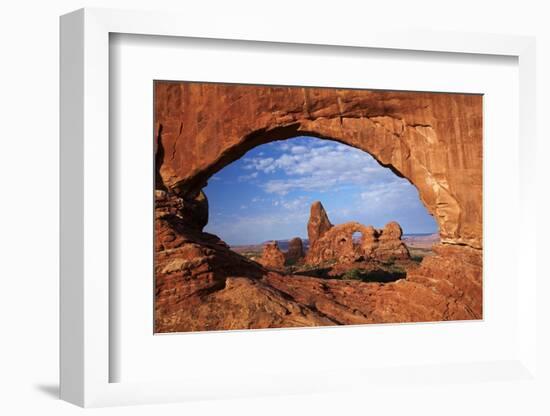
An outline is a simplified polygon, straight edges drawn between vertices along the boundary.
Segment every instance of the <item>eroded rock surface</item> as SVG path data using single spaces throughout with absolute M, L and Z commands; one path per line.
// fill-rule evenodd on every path
M 418 189 L 422 201 L 438 222 L 442 242 L 466 245 L 476 248 L 482 248 L 482 95 L 333 89 L 173 82 L 155 82 L 156 143 L 158 172 L 157 189 L 170 189 L 181 197 L 195 197 L 205 185 L 209 177 L 259 144 L 302 135 L 309 135 L 337 140 L 370 153 L 383 165 L 411 181 Z
M 339 324 L 393 323 L 400 322 L 415 322 L 481 319 L 482 315 L 481 288 L 481 260 L 480 251 L 469 248 L 456 248 L 440 245 L 436 249 L 436 255 L 427 257 L 421 265 L 408 273 L 407 278 L 391 283 L 367 283 L 348 280 L 318 279 L 309 277 L 289 276 L 270 274 L 263 280 L 270 285 L 283 292 L 299 303 L 317 311 L 327 318 Z
M 190 228 L 176 215 L 168 214 L 156 219 L 156 256 L 155 267 L 156 277 L 155 332 L 177 332 L 255 328 L 269 328 L 355 324 L 477 319 L 482 319 L 482 251 L 472 248 L 440 244 L 434 247 L 434 255 L 425 258 L 420 265 L 408 270 L 406 278 L 392 283 L 366 283 L 358 281 L 304 277 L 271 271 L 252 261 L 230 250 L 228 246 L 216 236 Z
M 281 251 L 276 241 L 271 241 L 264 244 L 262 255 L 260 261 L 258 262 L 268 269 L 277 270 L 283 270 L 285 266 L 285 256 Z
M 155 332 L 176 332 L 235 329 L 295 327 L 377 323 L 415 322 L 449 320 L 481 319 L 482 313 L 481 251 L 470 248 L 441 245 L 435 246 L 435 255 L 425 258 L 421 265 L 409 271 L 406 278 L 392 283 L 366 283 L 358 281 L 291 276 L 267 270 L 228 249 L 226 245 L 215 236 L 186 229 L 173 216 L 157 221 L 157 238 L 159 250 L 156 257 L 156 287 Z
M 396 259 L 409 259 L 410 255 L 406 245 L 405 245 L 401 239 L 403 233 L 401 227 L 397 222 L 393 221 L 385 225 L 385 226 L 382 230 L 378 231 L 378 243 L 374 251 L 374 256 L 379 259 L 383 260 Z
M 163 190 L 155 190 L 155 204 L 156 202 L 155 215 L 157 219 L 168 215 L 178 216 L 182 222 L 184 219 L 188 227 L 193 229 L 202 231 L 208 221 L 208 201 L 205 194 L 201 191 L 194 197 L 182 198 L 170 192 Z
M 310 238 L 310 247 L 305 259 L 306 264 L 314 265 L 328 262 L 341 263 L 348 263 L 356 261 L 373 260 L 381 261 L 410 259 L 409 251 L 401 240 L 402 232 L 401 228 L 397 222 L 390 222 L 382 230 L 378 230 L 371 226 L 366 226 L 357 222 L 350 222 L 333 226 L 330 222 L 321 202 L 317 201 L 312 204 L 308 228 L 314 231 L 313 239 Z M 353 237 L 357 232 L 361 237 L 355 241 Z M 321 215 L 323 227 L 319 227 Z M 323 232 L 318 232 L 320 228 Z
M 310 212 L 310 217 L 307 225 L 309 244 L 312 245 L 328 231 L 333 227 L 324 208 L 320 201 L 316 201 L 311 205 Z

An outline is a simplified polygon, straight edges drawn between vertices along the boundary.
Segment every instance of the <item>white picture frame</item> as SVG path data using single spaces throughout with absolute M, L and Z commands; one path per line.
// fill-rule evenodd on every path
M 482 371 L 504 374 L 510 380 L 538 382 L 536 352 L 537 344 L 535 251 L 528 249 L 529 243 L 535 241 L 536 219 L 527 209 L 535 203 L 532 178 L 535 174 L 535 39 L 528 37 L 481 34 L 383 30 L 352 27 L 331 34 L 322 28 L 304 31 L 299 28 L 288 28 L 284 31 L 273 25 L 243 20 L 235 31 L 235 22 L 220 20 L 209 26 L 173 13 L 125 11 L 101 9 L 81 9 L 61 18 L 61 336 L 60 342 L 61 376 L 61 398 L 82 407 L 169 402 L 220 397 L 245 397 L 266 394 L 292 394 L 343 390 L 392 377 L 404 377 L 397 369 L 335 370 L 321 381 L 313 374 L 278 374 L 262 380 L 231 383 L 231 375 L 221 375 L 213 389 L 211 380 L 195 378 L 176 382 L 110 383 L 109 368 L 112 359 L 109 347 L 109 277 L 110 272 L 109 249 L 109 64 L 109 36 L 114 33 L 303 44 L 453 53 L 501 55 L 517 57 L 519 64 L 520 189 L 521 203 L 518 227 L 522 229 L 518 246 L 518 268 L 523 274 L 521 290 L 517 293 L 520 324 L 518 355 L 505 361 L 464 364 L 443 363 L 438 366 L 417 366 L 414 376 L 426 382 L 434 381 L 442 372 L 451 378 L 481 382 L 471 374 Z

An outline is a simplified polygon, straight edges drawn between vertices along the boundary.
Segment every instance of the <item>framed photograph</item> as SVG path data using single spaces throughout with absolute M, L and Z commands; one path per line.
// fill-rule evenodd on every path
M 282 32 L 269 25 L 242 25 L 244 35 L 235 35 L 229 22 L 208 27 L 173 14 L 85 9 L 61 17 L 61 398 L 84 407 L 271 395 L 383 389 L 399 380 L 399 386 L 489 382 L 536 383 L 536 271 L 534 267 L 534 217 L 525 214 L 534 194 L 529 183 L 534 168 L 535 50 L 533 38 L 499 35 L 404 32 L 352 28 L 336 33 L 295 28 Z M 510 240 L 507 223 L 514 221 L 523 232 Z

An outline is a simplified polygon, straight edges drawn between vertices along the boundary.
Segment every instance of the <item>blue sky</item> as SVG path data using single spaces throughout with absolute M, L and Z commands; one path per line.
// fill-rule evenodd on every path
M 299 137 L 292 139 L 269 143 L 255 148 L 211 177 L 205 190 L 210 206 L 209 222 L 205 230 L 218 236 L 231 245 L 252 244 L 274 239 L 281 240 L 298 236 L 306 239 L 309 208 L 313 201 L 321 200 L 333 224 L 355 221 L 381 228 L 388 222 L 394 220 L 400 223 L 405 233 L 430 233 L 438 231 L 436 223 L 419 200 L 417 189 L 406 180 L 398 177 L 388 169 L 381 166 L 366 152 L 335 142 L 309 137 Z

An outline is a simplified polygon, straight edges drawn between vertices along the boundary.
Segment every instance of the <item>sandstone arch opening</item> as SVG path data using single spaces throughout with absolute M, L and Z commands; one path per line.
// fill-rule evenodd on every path
M 413 92 L 157 81 L 155 85 L 155 332 L 202 331 L 207 330 L 478 319 L 482 318 L 482 101 L 481 95 Z M 416 187 L 419 199 L 436 220 L 441 242 L 433 247 L 433 255 L 419 259 L 411 249 L 408 261 L 415 263 L 399 281 L 381 278 L 369 281 L 360 276 L 342 279 L 311 276 L 310 270 L 295 271 L 290 276 L 285 270 L 267 266 L 235 252 L 210 229 L 217 204 L 206 197 L 204 187 L 214 185 L 218 173 L 261 145 L 284 143 L 302 134 L 350 146 L 372 156 L 378 163 Z M 284 267 L 300 267 L 299 259 L 309 257 L 308 261 L 318 264 L 334 256 L 349 261 L 371 258 L 392 268 L 407 249 L 400 224 L 392 222 L 375 226 L 364 220 L 351 225 L 333 216 L 333 207 L 311 203 L 310 212 L 306 214 L 307 238 L 289 240 L 287 253 L 282 253 L 276 241 L 264 244 L 263 251 Z M 360 244 L 354 245 L 353 233 L 359 231 L 363 234 Z M 340 241 L 352 250 L 339 250 L 333 241 Z M 274 183 L 275 189 L 284 190 L 284 184 Z M 424 243 L 424 236 L 418 236 L 417 241 Z
M 299 136 L 258 145 L 213 175 L 202 192 L 209 202 L 209 219 L 203 230 L 218 236 L 236 252 L 271 269 L 291 274 L 307 275 L 322 278 L 386 282 L 404 278 L 408 267 L 431 253 L 430 248 L 416 249 L 412 258 L 404 241 L 410 241 L 414 247 L 414 236 L 420 234 L 431 236 L 433 244 L 438 240 L 437 225 L 419 199 L 417 189 L 405 179 L 395 175 L 393 171 L 382 166 L 368 153 L 336 141 L 309 136 Z M 327 222 L 336 224 L 325 238 L 315 243 L 309 229 L 312 222 L 319 221 L 319 216 L 325 216 Z M 382 239 L 386 225 L 395 224 L 398 230 L 393 235 L 388 230 Z M 320 200 L 322 213 L 315 214 L 311 205 Z M 402 241 L 402 226 L 406 234 Z

